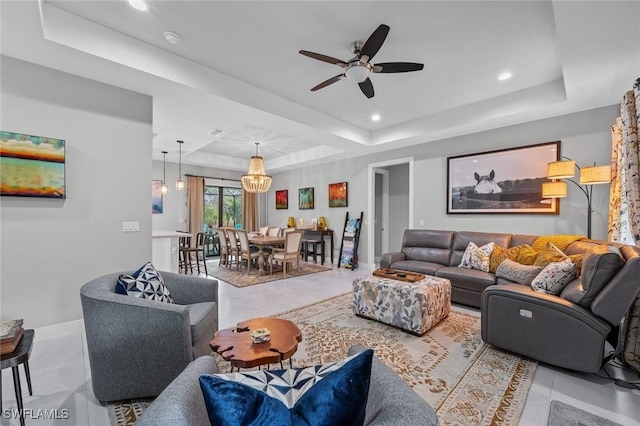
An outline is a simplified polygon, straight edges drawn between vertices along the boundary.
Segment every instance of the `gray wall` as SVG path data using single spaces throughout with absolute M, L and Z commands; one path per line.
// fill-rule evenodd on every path
M 341 161 L 273 175 L 274 181 L 268 196 L 268 214 L 272 224 L 286 224 L 287 216 L 308 218 L 323 215 L 327 216 L 329 226 L 336 231 L 336 245 L 339 250 L 345 210 L 354 215 L 364 212 L 364 224 L 359 250 L 361 262 L 368 262 L 367 243 L 368 210 L 367 203 L 368 179 L 367 164 L 408 157 L 414 157 L 414 228 L 423 220 L 425 228 L 534 234 L 535 235 L 559 233 L 586 235 L 586 196 L 570 183 L 568 197 L 561 200 L 560 215 L 473 214 L 455 215 L 446 215 L 447 157 L 452 156 L 561 140 L 562 154 L 574 159 L 580 165 L 610 163 L 610 127 L 618 113 L 618 105 L 612 106 L 484 132 Z M 594 189 L 593 239 L 606 239 L 607 233 L 609 185 L 596 185 Z M 349 185 L 349 208 L 327 208 L 327 183 L 347 181 Z M 316 202 L 315 210 L 297 210 L 297 188 L 315 186 Z M 289 189 L 289 210 L 274 210 L 274 190 Z M 390 239 L 390 251 L 399 249 L 398 239 Z
M 2 130 L 57 138 L 66 140 L 66 184 L 67 198 L 63 200 L 8 197 L 1 198 L 1 320 L 24 318 L 25 326 L 31 328 L 81 319 L 79 288 L 88 280 L 109 272 L 135 268 L 151 258 L 151 130 L 152 101 L 150 97 L 2 56 L 1 93 Z M 122 233 L 122 221 L 140 221 L 140 232 Z

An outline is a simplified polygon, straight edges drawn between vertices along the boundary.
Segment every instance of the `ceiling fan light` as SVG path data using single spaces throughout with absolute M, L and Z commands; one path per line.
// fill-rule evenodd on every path
M 366 80 L 369 76 L 370 72 L 370 68 L 366 65 L 362 63 L 358 63 L 358 64 L 351 66 L 345 71 L 345 75 L 348 80 L 360 83 Z

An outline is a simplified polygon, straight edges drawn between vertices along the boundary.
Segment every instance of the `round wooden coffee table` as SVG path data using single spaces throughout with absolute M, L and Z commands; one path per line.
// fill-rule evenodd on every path
M 219 330 L 215 334 L 214 338 L 210 343 L 211 349 L 221 355 L 225 360 L 230 361 L 232 368 L 248 368 L 275 363 L 279 363 L 283 369 L 282 361 L 290 358 L 296 352 L 298 344 L 302 339 L 302 334 L 299 328 L 291 321 L 277 318 L 255 318 L 238 323 L 236 328 Z M 259 343 L 253 343 L 249 331 L 267 327 L 270 331 L 270 341 Z

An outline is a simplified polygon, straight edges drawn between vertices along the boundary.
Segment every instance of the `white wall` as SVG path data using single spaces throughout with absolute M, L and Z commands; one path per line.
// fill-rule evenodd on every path
M 309 219 L 323 215 L 327 217 L 329 226 L 336 231 L 336 250 L 339 249 L 345 210 L 353 216 L 364 210 L 364 224 L 359 248 L 360 262 L 367 262 L 367 230 L 369 214 L 367 204 L 367 164 L 412 156 L 415 160 L 414 193 L 414 228 L 423 220 L 426 228 L 531 234 L 536 235 L 561 233 L 586 235 L 586 196 L 570 183 L 569 196 L 561 200 L 560 215 L 482 214 L 448 215 L 446 209 L 447 157 L 452 156 L 561 140 L 562 154 L 575 160 L 580 165 L 610 163 L 610 127 L 618 113 L 618 105 L 444 140 L 432 142 L 397 150 L 370 155 L 273 175 L 274 181 L 268 195 L 268 215 L 272 224 L 286 225 L 287 216 Z M 593 239 L 606 239 L 609 185 L 596 185 L 594 190 Z M 349 208 L 327 208 L 327 183 L 347 181 L 349 185 Z M 299 211 L 297 207 L 297 189 L 308 186 L 315 187 L 315 209 Z M 275 190 L 289 189 L 289 210 L 275 210 Z M 393 240 L 389 243 L 391 252 L 397 250 L 399 246 L 394 247 Z
M 66 200 L 2 197 L 0 210 L 1 216 L 1 319 L 24 318 L 26 328 L 40 327 L 82 318 L 79 289 L 88 280 L 106 273 L 136 268 L 151 258 L 151 180 L 152 102 L 150 97 L 2 56 L 1 93 L 2 130 L 57 138 L 66 140 Z M 122 221 L 140 221 L 140 232 L 122 233 Z

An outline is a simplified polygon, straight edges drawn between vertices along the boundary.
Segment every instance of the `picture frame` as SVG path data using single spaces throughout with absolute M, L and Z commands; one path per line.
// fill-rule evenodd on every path
M 152 180 L 152 214 L 163 214 L 163 199 L 162 188 L 163 180 Z
M 65 166 L 65 140 L 48 137 L 31 135 L 4 131 L 0 131 L 0 179 L 0 196 L 52 198 L 61 199 L 66 199 Z
M 288 209 L 288 190 L 276 190 L 275 193 L 275 208 L 278 210 L 284 209 Z
M 525 146 L 457 156 L 447 158 L 447 214 L 559 214 L 559 199 L 542 199 L 542 183 L 547 182 L 547 164 L 561 159 L 560 151 L 561 145 L 560 140 Z
M 314 187 L 308 187 L 306 188 L 300 188 L 298 191 L 299 206 L 298 206 L 300 210 L 314 209 Z
M 328 191 L 329 207 L 348 207 L 348 182 L 341 182 L 339 183 L 332 183 L 328 185 Z

